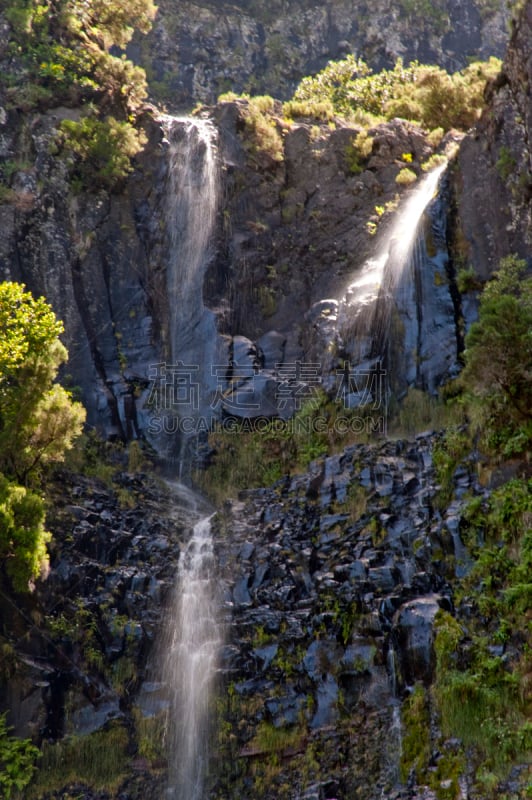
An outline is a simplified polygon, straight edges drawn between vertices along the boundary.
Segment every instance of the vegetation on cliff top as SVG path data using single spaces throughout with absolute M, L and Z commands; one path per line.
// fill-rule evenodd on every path
M 501 64 L 500 59 L 492 58 L 485 62 L 475 62 L 463 70 L 450 74 L 439 67 L 412 62 L 406 67 L 400 58 L 392 69 L 374 73 L 363 60 L 350 55 L 342 61 L 330 62 L 317 76 L 304 78 L 294 93 L 293 101 L 284 105 L 288 114 L 296 108 L 295 104 L 303 104 L 310 116 L 314 106 L 328 105 L 334 114 L 364 124 L 370 124 L 399 117 L 415 122 L 430 129 L 441 127 L 446 130 L 453 128 L 465 130 L 475 123 L 484 105 L 484 90 L 487 82 L 498 74 Z
M 6 79 L 6 108 L 26 112 L 60 106 L 82 108 L 81 120 L 62 122 L 58 146 L 69 162 L 73 176 L 89 187 L 112 189 L 131 169 L 130 159 L 142 149 L 146 139 L 136 126 L 136 115 L 147 95 L 145 72 L 122 55 L 116 55 L 116 48 L 123 48 L 130 39 L 135 28 L 146 33 L 156 12 L 151 0 L 137 0 L 125 4 L 120 1 L 83 3 L 78 0 L 57 0 L 53 2 L 18 0 L 11 2 L 0 0 L 0 9 L 10 25 Z

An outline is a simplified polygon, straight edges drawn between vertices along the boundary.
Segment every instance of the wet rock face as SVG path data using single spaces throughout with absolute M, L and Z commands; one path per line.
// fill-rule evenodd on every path
M 319 798 L 398 797 L 394 724 L 397 705 L 415 683 L 431 684 L 434 667 L 434 618 L 440 607 L 451 611 L 452 601 L 441 559 L 456 552 L 450 532 L 457 509 L 442 517 L 431 504 L 435 490 L 430 435 L 410 443 L 401 441 L 373 446 L 350 446 L 342 453 L 313 463 L 306 474 L 283 478 L 273 488 L 245 492 L 230 510 L 215 517 L 222 574 L 226 583 L 231 623 L 224 660 L 225 686 L 221 694 L 230 698 L 224 711 L 225 725 L 231 724 L 231 732 L 221 749 L 229 747 L 235 768 L 219 766 L 217 796 L 252 798 L 262 775 L 262 798 L 277 797 L 285 782 L 293 787 L 291 797 L 306 797 L 311 788 Z M 263 773 L 272 755 L 264 738 L 264 730 L 293 733 L 289 743 L 279 745 L 283 768 L 271 785 Z M 319 782 L 326 777 L 335 782 L 334 794 L 327 794 Z
M 289 97 L 302 77 L 320 71 L 328 61 L 343 58 L 350 53 L 361 56 L 375 69 L 393 65 L 397 58 L 439 64 L 453 71 L 467 64 L 469 58 L 503 54 L 506 41 L 506 10 L 503 6 L 487 13 L 484 5 L 473 0 L 448 0 L 433 7 L 418 7 L 407 3 L 391 4 L 385 0 L 366 5 L 347 0 L 329 0 L 321 4 L 296 0 L 285 3 L 275 2 L 267 6 L 242 0 L 236 3 L 173 2 L 162 0 L 153 30 L 145 40 L 139 38 L 129 49 L 130 55 L 146 66 L 152 79 L 154 96 L 166 102 L 173 108 L 191 108 L 195 102 L 213 103 L 220 94 L 229 90 L 259 94 L 267 93 L 283 99 Z

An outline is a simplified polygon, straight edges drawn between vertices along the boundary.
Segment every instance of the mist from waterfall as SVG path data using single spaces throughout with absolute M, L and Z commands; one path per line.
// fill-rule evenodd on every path
M 219 655 L 222 643 L 222 630 L 218 615 L 220 604 L 218 596 L 210 518 L 205 516 L 194 525 L 192 536 L 183 549 L 180 557 L 174 599 L 169 612 L 162 671 L 169 698 L 168 719 L 166 738 L 169 762 L 168 771 L 168 798 L 175 800 L 203 800 L 209 760 L 209 744 L 211 729 L 211 713 Z

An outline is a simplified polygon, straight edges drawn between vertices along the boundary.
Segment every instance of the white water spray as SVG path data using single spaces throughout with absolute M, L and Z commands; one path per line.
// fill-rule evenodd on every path
M 191 538 L 181 553 L 174 602 L 170 612 L 168 637 L 163 666 L 163 678 L 169 692 L 169 710 L 167 732 L 167 743 L 169 755 L 169 787 L 167 796 L 173 800 L 203 800 L 209 759 L 210 713 L 218 662 L 222 641 L 221 628 L 218 618 L 219 600 L 217 594 L 214 570 L 215 564 L 209 516 L 196 523 Z

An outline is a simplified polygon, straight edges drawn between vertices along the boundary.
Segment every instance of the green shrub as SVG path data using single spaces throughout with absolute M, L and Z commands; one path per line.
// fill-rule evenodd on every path
M 41 753 L 29 740 L 11 736 L 6 723 L 6 714 L 1 714 L 0 719 L 0 796 L 5 800 L 10 800 L 14 797 L 13 792 L 20 792 L 29 784 L 36 769 L 36 762 Z
M 428 172 L 443 164 L 447 163 L 447 158 L 441 154 L 433 154 L 421 165 L 421 169 L 425 172 Z
M 405 67 L 400 59 L 392 69 L 373 74 L 365 62 L 350 55 L 346 60 L 329 63 L 317 76 L 303 79 L 294 93 L 293 100 L 316 103 L 329 102 L 337 115 L 353 119 L 355 114 L 370 114 L 374 122 L 399 116 L 419 123 L 431 129 L 447 130 L 452 127 L 467 129 L 477 120 L 484 103 L 483 94 L 486 83 L 500 71 L 500 61 L 492 59 L 486 62 L 475 62 L 463 70 L 451 75 L 437 66 L 421 65 L 416 61 Z M 442 140 L 439 131 L 432 135 L 433 141 Z
M 73 175 L 78 177 L 90 188 L 105 188 L 111 190 L 116 188 L 132 169 L 131 160 L 142 148 L 146 142 L 144 134 L 138 131 L 128 122 L 120 122 L 111 116 L 102 121 L 90 116 L 79 121 L 63 120 L 60 125 L 59 143 L 63 152 L 70 155 L 71 170 Z
M 404 168 L 400 170 L 395 179 L 396 183 L 400 185 L 407 186 L 412 184 L 417 181 L 417 176 L 415 172 L 408 168 Z
M 440 144 L 445 132 L 442 127 L 438 127 L 433 129 L 429 133 L 427 137 L 427 141 L 430 146 L 436 149 Z
M 488 499 L 477 497 L 471 500 L 463 514 L 461 534 L 468 547 L 473 564 L 469 572 L 458 584 L 456 596 L 464 599 L 470 611 L 458 621 L 445 611 L 438 611 L 435 622 L 436 677 L 434 695 L 438 705 L 444 735 L 460 738 L 464 748 L 468 748 L 468 761 L 486 798 L 496 798 L 498 785 L 514 763 L 530 753 L 532 728 L 528 719 L 532 698 L 530 678 L 531 672 L 529 614 L 532 607 L 532 525 L 532 480 L 513 479 L 494 491 Z M 504 656 L 493 654 L 493 645 L 509 645 Z
M 480 412 L 478 424 L 484 445 L 509 455 L 526 451 L 532 437 L 532 385 L 530 381 L 529 366 L 532 359 L 532 340 L 530 336 L 532 325 L 532 278 L 525 277 L 526 263 L 513 255 L 501 260 L 499 269 L 485 286 L 481 296 L 478 321 L 472 325 L 466 337 L 465 366 L 460 379 L 472 407 L 476 406 Z
M 477 275 L 473 267 L 470 267 L 459 270 L 456 279 L 457 287 L 460 293 L 465 293 L 477 290 L 481 288 L 482 284 Z
M 112 46 L 122 47 L 131 39 L 134 28 L 145 33 L 149 28 L 156 10 L 151 0 L 134 0 L 125 4 L 116 0 L 86 3 L 81 0 L 72 0 L 57 7 L 43 0 L 15 0 L 6 13 L 12 27 L 13 49 L 18 70 L 16 83 L 8 90 L 8 104 L 26 110 L 35 107 L 46 107 L 52 104 L 75 105 L 97 99 L 100 109 L 105 113 L 112 107 L 118 107 L 126 114 L 134 112 L 146 95 L 145 72 L 124 57 L 111 55 L 109 51 Z
M 316 119 L 322 121 L 327 121 L 332 120 L 334 113 L 334 109 L 331 102 L 327 100 L 317 102 L 302 100 L 292 100 L 283 103 L 283 114 L 288 119 L 304 118 L 311 119 Z
M 346 148 L 345 153 L 348 171 L 353 174 L 358 174 L 362 172 L 368 159 L 371 154 L 373 146 L 373 137 L 369 135 L 366 130 L 362 130 L 357 134 Z

